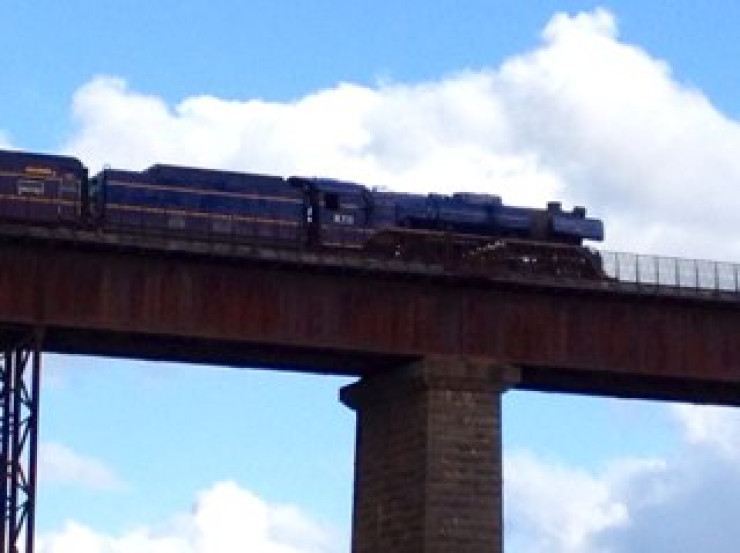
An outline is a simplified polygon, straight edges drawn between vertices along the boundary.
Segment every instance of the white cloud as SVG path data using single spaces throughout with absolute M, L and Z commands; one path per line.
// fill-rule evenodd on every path
M 740 206 L 740 124 L 716 110 L 701 92 L 674 79 L 669 64 L 619 40 L 616 19 L 604 9 L 572 16 L 557 14 L 543 30 L 541 46 L 488 70 L 452 75 L 438 81 L 411 85 L 387 83 L 367 87 L 344 83 L 285 104 L 257 99 L 227 100 L 205 95 L 187 98 L 172 107 L 160 98 L 132 90 L 122 78 L 98 77 L 81 87 L 74 96 L 74 113 L 79 127 L 64 149 L 78 154 L 96 170 L 106 162 L 120 167 L 141 168 L 158 161 L 283 174 L 321 174 L 414 191 L 470 190 L 499 193 L 510 203 L 540 204 L 557 197 L 586 205 L 606 220 L 612 247 L 701 256 L 740 257 L 740 236 L 736 233 L 735 216 Z
M 740 462 L 740 412 L 737 408 L 690 405 L 675 405 L 672 411 L 681 424 L 686 440 L 698 447 L 707 446 L 720 453 L 730 459 Z
M 594 538 L 594 551 L 625 553 L 638 550 L 683 553 L 699 551 L 711 551 L 715 553 L 734 553 L 740 538 L 740 528 L 736 523 L 736 514 L 740 508 L 740 451 L 737 447 L 740 434 L 740 416 L 731 410 L 692 406 L 680 406 L 673 409 L 686 441 L 684 446 L 665 462 L 665 469 L 656 473 L 638 474 L 614 487 L 615 491 L 630 508 L 630 524 L 620 528 L 611 529 Z
M 66 446 L 56 443 L 41 443 L 39 447 L 39 460 L 38 473 L 42 482 L 72 484 L 96 489 L 109 490 L 118 490 L 124 488 L 125 484 L 115 472 L 100 460 L 76 452 Z
M 514 553 L 625 553 L 639 551 L 682 553 L 709 551 L 713 553 L 734 553 L 740 540 L 740 529 L 735 520 L 740 504 L 740 416 L 735 410 L 692 406 L 671 407 L 685 441 L 673 454 L 664 459 L 618 459 L 599 472 L 589 472 L 553 464 L 523 452 L 508 454 L 505 462 L 507 551 Z
M 524 147 L 532 147 L 546 164 L 567 183 L 568 192 L 600 208 L 606 217 L 608 227 L 626 233 L 619 243 L 633 240 L 642 247 L 663 251 L 688 251 L 697 255 L 714 250 L 720 255 L 740 256 L 740 244 L 732 219 L 740 204 L 740 163 L 736 154 L 740 146 L 740 125 L 717 111 L 701 93 L 674 80 L 669 66 L 640 49 L 617 41 L 614 19 L 603 10 L 573 18 L 556 16 L 544 31 L 545 46 L 533 52 L 506 62 L 499 71 L 511 109 L 526 115 L 517 118 L 518 137 Z M 714 243 L 719 235 L 725 244 L 720 248 Z
M 466 73 L 441 82 L 416 85 L 387 85 L 374 89 L 344 83 L 290 103 L 280 104 L 255 100 L 229 101 L 207 96 L 188 98 L 172 109 L 159 99 L 131 91 L 122 79 L 100 76 L 84 86 L 75 95 L 74 110 L 81 127 L 77 136 L 65 148 L 97 167 L 107 164 L 122 167 L 141 168 L 158 161 L 281 174 L 322 174 L 365 183 L 416 191 L 451 190 L 491 191 L 492 183 L 518 201 L 542 203 L 559 185 L 558 178 L 540 166 L 530 153 L 509 151 L 505 117 L 488 75 Z
M 535 553 L 555 552 L 588 553 L 591 535 L 604 529 L 624 523 L 628 515 L 626 506 L 613 497 L 608 483 L 583 471 L 546 463 L 525 452 L 506 454 L 505 465 L 507 542 L 514 550 Z
M 191 513 L 177 516 L 161 527 L 143 527 L 134 529 L 117 536 L 104 535 L 73 521 L 68 522 L 61 530 L 41 537 L 39 545 L 39 553 L 228 553 L 232 552 L 269 553 L 336 553 L 347 550 L 346 540 L 333 531 L 311 520 L 293 506 L 270 504 L 232 482 L 221 482 L 200 493 Z

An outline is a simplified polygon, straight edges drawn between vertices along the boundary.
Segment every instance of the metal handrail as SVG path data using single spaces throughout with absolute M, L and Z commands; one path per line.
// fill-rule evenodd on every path
M 604 269 L 606 275 L 619 281 L 660 289 L 683 289 L 701 291 L 710 291 L 740 294 L 740 264 L 718 261 L 618 252 L 600 251 Z

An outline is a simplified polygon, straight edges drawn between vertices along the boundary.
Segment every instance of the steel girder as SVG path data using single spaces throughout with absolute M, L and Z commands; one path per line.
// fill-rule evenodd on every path
M 0 334 L 0 345 L 2 352 L 0 360 L 0 453 L 5 473 L 3 485 L 0 489 L 0 504 L 2 508 L 2 524 L 0 528 L 0 553 L 34 553 L 35 500 L 36 496 L 40 367 L 41 355 L 41 335 L 37 331 L 29 334 Z

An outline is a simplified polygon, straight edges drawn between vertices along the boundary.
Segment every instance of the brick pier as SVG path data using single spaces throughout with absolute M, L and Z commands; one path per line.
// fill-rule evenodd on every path
M 341 401 L 357 411 L 357 431 L 352 553 L 435 553 L 450 552 L 473 553 L 502 553 L 502 530 L 501 395 L 514 375 L 490 363 L 453 358 L 428 360 L 387 373 L 364 378 L 342 390 Z

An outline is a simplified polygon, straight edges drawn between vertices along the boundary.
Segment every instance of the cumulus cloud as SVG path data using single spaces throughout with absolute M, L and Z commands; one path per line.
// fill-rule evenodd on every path
M 664 550 L 681 553 L 697 551 L 711 551 L 717 553 L 736 552 L 740 534 L 735 518 L 740 505 L 740 450 L 737 446 L 740 435 L 740 416 L 736 411 L 711 407 L 681 406 L 674 410 L 686 441 L 684 447 L 666 462 L 665 470 L 656 475 L 643 475 L 621 483 L 615 490 L 631 507 L 630 523 L 621 528 L 614 528 L 595 538 L 594 542 L 606 551 L 617 553 L 639 550 L 653 551 Z
M 506 520 L 507 544 L 516 551 L 526 551 L 531 553 L 548 552 L 589 553 L 590 538 L 595 534 L 606 528 L 624 523 L 628 515 L 627 507 L 614 497 L 608 483 L 584 471 L 544 462 L 525 452 L 516 452 L 506 456 L 505 465 L 506 499 Z
M 545 26 L 540 46 L 486 70 L 461 72 L 429 83 L 381 83 L 374 87 L 343 83 L 289 102 L 272 102 L 260 99 L 223 99 L 206 95 L 190 97 L 172 106 L 156 95 L 137 92 L 120 77 L 99 76 L 81 87 L 74 96 L 73 109 L 78 128 L 63 149 L 82 156 L 95 170 L 106 163 L 121 167 L 142 168 L 158 161 L 281 174 L 320 174 L 406 190 L 443 192 L 458 190 L 498 193 L 508 202 L 542 205 L 554 197 L 585 204 L 607 221 L 611 247 L 699 256 L 739 257 L 740 239 L 735 228 L 735 214 L 740 208 L 740 124 L 718 111 L 700 91 L 676 80 L 669 65 L 636 46 L 620 42 L 616 18 L 609 12 L 601 9 L 573 16 L 558 14 Z
M 602 209 L 609 225 L 632 238 L 641 233 L 646 247 L 672 251 L 689 251 L 699 256 L 704 249 L 737 256 L 739 238 L 731 221 L 740 201 L 740 163 L 736 154 L 740 145 L 740 125 L 716 110 L 702 93 L 675 80 L 668 65 L 636 47 L 619 42 L 614 17 L 602 10 L 572 18 L 555 16 L 543 33 L 544 47 L 505 63 L 499 71 L 512 107 L 527 115 L 518 118 L 518 140 L 537 151 L 544 163 L 567 183 L 568 192 Z M 719 236 L 731 239 L 723 251 L 712 243 Z
M 39 447 L 39 462 L 38 471 L 41 482 L 72 484 L 94 489 L 109 490 L 118 490 L 125 487 L 123 480 L 106 464 L 99 460 L 79 453 L 62 444 L 56 443 L 42 443 Z
M 601 470 L 592 472 L 558 465 L 522 452 L 515 452 L 507 456 L 505 464 L 506 494 L 506 540 L 508 551 L 534 553 L 624 553 L 638 551 L 650 551 L 734 553 L 740 540 L 740 529 L 735 520 L 740 504 L 740 415 L 736 410 L 693 406 L 677 406 L 672 409 L 684 442 L 674 454 L 664 459 L 617 459 Z
M 116 536 L 105 535 L 74 521 L 69 521 L 61 530 L 41 537 L 38 548 L 41 553 L 226 553 L 247 551 L 257 553 L 334 553 L 347 550 L 346 540 L 334 531 L 311 520 L 292 505 L 271 505 L 233 482 L 221 482 L 200 493 L 191 513 L 178 515 L 162 526 L 136 528 Z
M 80 124 L 79 134 L 64 148 L 84 158 L 94 166 L 111 165 L 141 168 L 158 161 L 281 174 L 327 175 L 365 183 L 421 192 L 461 190 L 503 192 L 520 202 L 541 203 L 541 197 L 550 197 L 559 186 L 558 177 L 539 166 L 536 159 L 528 153 L 508 151 L 505 121 L 489 76 L 469 73 L 440 82 L 415 85 L 385 85 L 374 89 L 343 83 L 332 89 L 320 91 L 291 103 L 272 103 L 258 100 L 232 101 L 206 96 L 188 98 L 172 108 L 156 97 L 133 92 L 121 78 L 100 77 L 83 86 L 74 97 L 74 112 Z
M 688 405 L 678 405 L 672 408 L 674 415 L 680 422 L 687 440 L 698 447 L 706 446 L 730 459 L 740 460 L 740 412 L 737 408 Z

